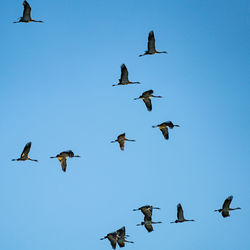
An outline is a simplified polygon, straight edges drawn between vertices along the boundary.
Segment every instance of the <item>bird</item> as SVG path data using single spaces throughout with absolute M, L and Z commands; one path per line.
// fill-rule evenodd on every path
M 78 155 L 74 155 L 74 153 L 70 150 L 66 151 L 64 151 L 59 154 L 58 154 L 55 156 L 49 157 L 52 158 L 56 158 L 60 161 L 61 165 L 63 171 L 66 172 L 67 164 L 67 157 L 71 158 L 76 157 L 81 157 Z
M 21 155 L 20 158 L 16 159 L 12 159 L 12 161 L 24 161 L 28 160 L 38 162 L 38 160 L 31 159 L 28 155 L 29 154 L 32 143 L 33 142 L 28 142 L 25 146 Z
M 158 221 L 160 222 L 154 222 L 152 221 L 152 217 L 150 216 L 145 215 L 144 217 L 144 221 L 139 224 L 135 225 L 138 226 L 144 226 L 148 232 L 152 232 L 154 230 L 153 228 L 153 224 L 159 224 L 163 222 Z
M 113 249 L 116 249 L 117 239 L 117 233 L 115 232 L 111 232 L 113 233 L 108 233 L 107 235 L 100 239 L 101 240 L 107 239 L 109 240 L 111 245 Z
M 123 227 L 119 229 L 116 232 L 117 238 L 117 242 L 119 246 L 119 247 L 123 247 L 125 246 L 125 242 L 130 243 L 135 243 L 132 241 L 125 240 L 127 239 L 125 238 L 130 236 L 125 234 L 127 233 L 126 232 L 125 227 L 124 225 Z
M 165 51 L 160 52 L 156 50 L 155 46 L 155 42 L 154 31 L 150 31 L 148 37 L 148 50 L 146 50 L 144 54 L 139 55 L 139 57 L 147 55 L 153 55 L 159 53 L 157 54 L 163 53 L 167 54 L 169 52 Z
M 165 139 L 168 140 L 169 138 L 168 126 L 171 129 L 173 129 L 173 127 L 180 127 L 179 125 L 175 125 L 170 121 L 166 121 L 168 122 L 164 122 L 155 126 L 151 126 L 154 128 L 158 127 L 161 131 Z
M 139 208 L 135 209 L 133 209 L 133 211 L 137 211 L 140 210 L 145 216 L 152 217 L 152 210 L 155 209 L 161 209 L 158 207 L 154 207 L 150 205 L 146 205 Z
M 140 82 L 133 82 L 129 81 L 128 76 L 128 71 L 126 66 L 124 65 L 126 64 L 122 64 L 121 67 L 121 76 L 119 80 L 119 83 L 111 85 L 114 86 L 121 85 L 136 84 L 140 84 Z
M 153 93 L 155 91 L 151 90 L 150 90 L 143 92 L 142 95 L 137 98 L 134 98 L 134 100 L 142 99 L 144 102 L 146 106 L 148 111 L 151 111 L 152 109 L 151 97 L 160 98 L 162 98 L 162 96 L 154 96 Z
M 38 22 L 43 23 L 43 21 L 39 20 L 35 20 L 31 18 L 31 8 L 28 2 L 26 1 L 24 1 L 23 4 L 24 8 L 23 12 L 23 16 L 19 18 L 19 20 L 12 23 L 18 23 L 23 22 L 27 23 L 32 22 Z
M 181 205 L 180 202 L 177 206 L 177 220 L 176 220 L 173 222 L 170 223 L 180 223 L 188 221 L 195 221 L 192 219 L 193 220 L 188 220 L 184 218 L 184 213 Z
M 221 213 L 224 218 L 227 217 L 231 216 L 230 215 L 229 212 L 233 210 L 237 210 L 242 208 L 239 207 L 235 208 L 230 208 L 230 205 L 233 198 L 232 194 L 231 196 L 227 197 L 227 198 L 224 202 L 222 208 L 222 209 L 213 210 L 216 212 L 217 211 Z
M 115 141 L 111 141 L 111 143 L 113 143 L 118 142 L 120 146 L 120 148 L 123 152 L 124 151 L 125 143 L 125 141 L 130 141 L 135 142 L 135 140 L 130 140 L 125 137 L 125 133 L 121 134 L 120 134 Z

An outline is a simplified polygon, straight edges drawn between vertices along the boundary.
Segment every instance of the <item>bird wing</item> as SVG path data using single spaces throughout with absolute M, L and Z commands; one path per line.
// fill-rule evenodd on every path
M 229 211 L 228 210 L 224 211 L 226 210 L 222 210 L 222 215 L 224 218 L 230 216 Z
M 117 230 L 116 232 L 119 237 L 125 237 L 125 233 L 126 235 L 125 230 L 125 226 L 123 226 L 123 227 Z
M 152 224 L 146 224 L 144 225 L 148 232 L 152 232 L 153 231 L 153 227 Z
M 152 216 L 152 207 L 150 206 L 145 206 L 141 208 L 142 213 L 145 215 L 145 219 L 147 216 L 147 218 L 151 218 Z
M 148 97 L 152 95 L 153 94 L 153 90 L 150 90 L 146 91 L 142 93 L 142 97 Z
M 120 147 L 121 150 L 124 150 L 125 144 L 125 140 L 118 140 Z
M 155 51 L 155 41 L 154 32 L 152 31 L 150 31 L 148 37 L 148 51 L 150 52 L 151 51 Z
M 109 240 L 113 249 L 116 249 L 116 245 L 117 241 L 116 234 L 114 233 L 111 234 L 111 233 L 107 235 L 107 237 Z
M 230 204 L 233 198 L 233 196 L 229 196 L 224 202 L 223 205 L 223 209 L 228 209 L 230 206 Z
M 23 18 L 27 20 L 29 20 L 31 17 L 31 8 L 28 2 L 26 1 L 24 1 L 23 4 L 24 8 L 23 13 Z
M 66 172 L 67 164 L 67 158 L 65 157 L 57 157 L 61 164 L 62 169 L 65 173 Z
M 168 140 L 169 138 L 168 127 L 164 127 L 166 126 L 160 128 L 160 129 L 164 137 L 164 138 Z
M 125 243 L 124 239 L 120 238 L 118 238 L 117 242 L 120 248 L 121 247 L 125 247 Z
M 177 207 L 177 216 L 178 220 L 184 220 L 184 214 L 181 204 L 178 204 Z
M 25 146 L 21 155 L 21 158 L 27 157 L 29 153 L 31 146 L 32 143 L 30 142 L 28 142 Z
M 121 75 L 120 82 L 124 83 L 122 82 L 128 82 L 129 81 L 128 78 L 128 71 L 126 66 L 124 65 L 126 64 L 122 64 L 121 67 Z
M 148 111 L 151 111 L 152 109 L 152 105 L 151 100 L 148 96 L 148 98 L 144 98 L 143 101 L 144 102 L 146 106 Z

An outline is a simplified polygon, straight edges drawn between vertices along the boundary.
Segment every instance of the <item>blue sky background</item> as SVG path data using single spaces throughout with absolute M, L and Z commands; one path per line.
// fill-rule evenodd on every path
M 0 248 L 6 250 L 49 250 L 112 249 L 108 242 L 99 241 L 100 237 L 125 225 L 135 244 L 128 244 L 125 248 L 143 250 L 153 249 L 220 250 L 245 250 L 250 248 L 249 235 L 250 208 L 249 163 L 249 107 L 249 36 L 248 1 L 188 1 L 146 0 L 108 1 L 30 0 L 33 18 L 46 23 L 12 24 L 23 12 L 21 0 L 3 2 L 0 20 L 1 37 L 0 42 L 1 65 L 0 72 L 1 156 L 0 179 Z M 163 222 L 151 233 L 135 225 L 143 220 L 143 214 L 131 210 L 146 204 L 162 207 L 153 214 L 153 220 Z M 146 48 L 149 30 L 154 30 L 158 50 L 168 50 L 168 55 L 138 57 Z M 58 161 L 49 157 L 69 148 L 82 158 L 69 159 L 67 173 L 62 172 Z M 153 112 L 147 111 L 142 101 L 132 100 L 144 91 L 153 89 L 156 95 L 163 95 L 163 99 L 153 99 Z M 212 211 L 221 207 L 225 198 L 233 194 L 232 208 L 240 206 L 242 210 L 232 212 L 230 217 L 225 219 Z M 120 66 L 123 62 L 127 65 L 131 81 L 140 81 L 142 85 L 111 87 L 120 78 Z M 170 140 L 166 141 L 159 130 L 150 127 L 170 119 L 181 126 L 170 131 Z M 28 141 L 32 141 L 31 158 L 38 159 L 40 163 L 26 162 L 11 162 L 11 158 L 17 158 Z M 181 202 L 187 219 L 195 219 L 196 223 L 170 224 L 176 217 L 176 205 Z M 118 146 L 109 142 L 122 132 L 137 143 L 127 143 L 123 153 Z

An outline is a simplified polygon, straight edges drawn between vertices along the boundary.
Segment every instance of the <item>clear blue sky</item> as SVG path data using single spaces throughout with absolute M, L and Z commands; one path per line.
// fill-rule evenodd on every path
M 98 240 L 104 235 L 125 225 L 135 244 L 127 245 L 126 249 L 148 250 L 152 249 L 191 250 L 250 250 L 249 233 L 250 210 L 249 161 L 249 128 L 250 92 L 248 68 L 249 56 L 248 1 L 217 1 L 185 0 L 176 1 L 120 0 L 96 1 L 68 0 L 40 1 L 30 0 L 33 18 L 46 23 L 12 24 L 23 13 L 22 0 L 3 1 L 0 22 L 1 37 L 0 42 L 1 65 L 0 72 L 1 156 L 0 179 L 0 248 L 4 250 L 90 250 L 111 249 L 110 243 Z M 149 233 L 142 227 L 134 226 L 143 220 L 142 214 L 131 209 L 150 203 L 161 208 L 154 213 L 153 219 L 164 223 L 155 226 L 155 232 Z M 170 54 L 138 57 L 145 50 L 149 30 L 154 30 L 158 50 L 167 50 Z M 153 100 L 153 112 L 148 112 L 142 102 L 132 100 L 149 88 L 165 98 Z M 59 162 L 48 157 L 69 149 L 83 157 L 69 160 L 67 172 L 62 172 Z M 221 206 L 225 198 L 234 194 L 232 207 L 241 206 L 242 210 L 232 212 L 230 217 L 225 219 L 213 211 Z M 111 87 L 120 78 L 120 66 L 123 62 L 127 65 L 131 81 L 141 81 L 142 85 Z M 181 126 L 170 131 L 170 141 L 165 141 L 159 130 L 150 127 L 170 119 Z M 11 159 L 19 156 L 27 141 L 33 141 L 30 156 L 40 162 L 12 162 Z M 187 219 L 195 219 L 196 223 L 170 224 L 176 217 L 176 205 L 181 202 Z M 127 143 L 123 153 L 118 146 L 109 142 L 124 132 L 137 143 Z

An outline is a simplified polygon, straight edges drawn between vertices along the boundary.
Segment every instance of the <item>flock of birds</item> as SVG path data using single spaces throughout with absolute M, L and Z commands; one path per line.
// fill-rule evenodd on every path
M 108 239 L 110 242 L 113 249 L 117 249 L 116 248 L 117 243 L 120 247 L 124 247 L 126 243 L 135 243 L 132 241 L 128 241 L 125 226 L 113 232 L 109 233 L 104 237 L 100 240 Z M 139 208 L 132 210 L 135 211 L 141 211 L 144 216 L 144 220 L 136 226 L 144 226 L 148 232 L 153 232 L 153 225 L 163 223 L 159 221 L 157 222 L 152 221 L 152 215 L 153 209 L 161 209 L 150 205 L 146 205 Z M 57 158 L 61 165 L 63 171 L 66 172 L 67 164 L 67 158 L 80 157 L 79 155 L 76 155 L 70 150 L 59 153 L 55 156 L 49 158 Z M 40 20 L 38 21 L 31 18 L 31 8 L 27 1 L 24 1 L 23 4 L 24 7 L 23 16 L 19 18 L 19 20 L 13 23 L 21 23 L 38 22 L 42 23 L 43 21 Z M 160 52 L 156 50 L 155 45 L 155 41 L 154 32 L 150 30 L 148 37 L 148 48 L 144 54 L 138 56 L 152 55 L 162 53 L 169 53 L 165 51 Z M 152 111 L 152 105 L 151 98 L 162 98 L 162 96 L 157 96 L 153 95 L 153 90 L 149 90 L 142 93 L 140 97 L 134 98 L 134 100 L 142 99 L 145 104 L 148 111 Z M 229 208 L 234 196 L 230 196 L 223 202 L 222 208 L 215 210 L 222 214 L 223 218 L 230 216 L 230 211 L 241 209 L 240 207 L 234 208 Z M 111 86 L 125 85 L 132 84 L 140 84 L 140 82 L 131 82 L 128 78 L 128 71 L 126 66 L 123 63 L 121 66 L 121 76 L 118 83 Z M 174 124 L 170 121 L 168 121 L 151 127 L 155 128 L 158 127 L 161 131 L 165 139 L 168 140 L 169 138 L 169 133 L 168 128 L 172 129 L 175 127 L 179 127 L 179 125 Z M 31 142 L 28 142 L 25 146 L 22 152 L 20 157 L 11 161 L 24 161 L 28 160 L 38 162 L 38 160 L 32 159 L 28 156 L 31 148 Z M 180 203 L 177 206 L 177 219 L 170 223 L 181 223 L 195 220 L 191 219 L 185 219 L 183 209 Z M 113 143 L 118 142 L 122 151 L 124 150 L 125 146 L 125 141 L 130 141 L 135 142 L 135 140 L 127 139 L 125 133 L 118 135 L 116 140 L 110 142 Z

